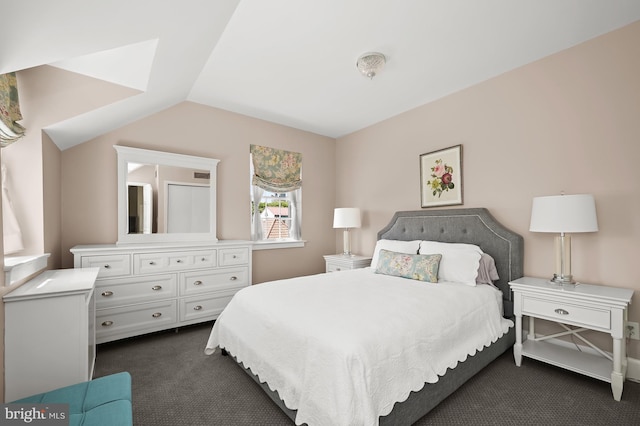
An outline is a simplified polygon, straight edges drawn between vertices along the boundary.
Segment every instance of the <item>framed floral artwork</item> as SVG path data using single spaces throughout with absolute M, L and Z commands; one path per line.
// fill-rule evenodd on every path
M 422 208 L 451 205 L 456 205 L 463 204 L 462 165 L 462 145 L 455 146 L 420 155 L 421 203 Z

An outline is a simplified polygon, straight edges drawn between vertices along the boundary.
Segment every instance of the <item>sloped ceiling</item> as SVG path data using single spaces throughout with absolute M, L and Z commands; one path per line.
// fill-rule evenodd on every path
M 404 0 L 395 2 L 379 0 L 213 0 L 112 0 L 108 2 L 31 0 L 7 2 L 3 10 L 3 38 L 0 54 L 0 74 L 47 64 L 140 90 L 140 94 L 63 121 L 44 129 L 59 147 L 63 150 L 186 100 L 337 138 L 628 24 L 640 19 L 640 2 L 636 0 Z M 371 81 L 359 74 L 354 66 L 358 56 L 369 51 L 380 51 L 388 57 L 384 70 Z

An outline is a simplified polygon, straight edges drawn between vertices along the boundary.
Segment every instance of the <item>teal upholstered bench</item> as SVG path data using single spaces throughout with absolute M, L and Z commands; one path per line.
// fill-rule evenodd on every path
M 14 401 L 14 403 L 29 403 L 40 404 L 69 403 L 69 426 L 121 426 L 132 425 L 131 375 L 127 372 L 122 372 L 54 390 Z

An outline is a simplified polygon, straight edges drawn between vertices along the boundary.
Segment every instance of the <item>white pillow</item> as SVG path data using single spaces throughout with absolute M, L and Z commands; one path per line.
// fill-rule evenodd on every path
M 375 270 L 378 262 L 380 249 L 384 249 L 390 251 L 401 253 L 410 254 L 418 254 L 421 240 L 406 241 L 381 239 L 377 241 L 374 251 L 370 267 Z
M 458 243 L 447 243 L 431 241 L 422 241 L 420 244 L 419 254 L 441 254 L 442 258 L 440 264 L 438 274 L 438 282 L 455 282 L 462 283 L 471 286 L 475 286 L 479 268 L 482 251 L 478 246 L 470 244 Z

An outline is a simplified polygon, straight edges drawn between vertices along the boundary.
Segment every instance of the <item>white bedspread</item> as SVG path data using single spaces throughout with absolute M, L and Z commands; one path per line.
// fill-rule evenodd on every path
M 487 285 L 474 287 L 447 283 L 434 284 L 376 274 L 369 268 L 276 281 L 252 286 L 238 292 L 214 324 L 204 353 L 212 354 L 217 346 L 225 348 L 272 389 L 277 391 L 287 407 L 297 410 L 296 424 L 340 426 L 378 425 L 378 417 L 388 414 L 396 402 L 406 400 L 410 392 L 420 390 L 425 382 L 434 383 L 446 371 L 490 344 L 506 333 L 513 323 L 501 317 L 501 304 L 496 296 L 497 289 Z

